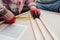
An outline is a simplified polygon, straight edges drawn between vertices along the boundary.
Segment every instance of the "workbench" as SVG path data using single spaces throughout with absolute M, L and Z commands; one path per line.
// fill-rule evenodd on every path
M 35 19 L 34 20 L 30 13 L 30 11 L 27 12 L 19 15 L 17 16 L 16 17 L 16 25 L 19 25 L 17 24 L 25 26 L 25 32 L 23 32 L 22 37 L 21 35 L 20 40 L 59 40 L 60 38 L 60 13 L 53 12 L 42 10 L 41 11 L 40 19 L 37 18 Z M 1 38 L 1 32 L 0 34 L 0 40 L 4 40 L 4 38 Z M 4 26 L 9 25 L 7 24 L 2 24 L 1 27 Z M 3 27 L 2 31 L 4 29 Z M 5 28 L 6 28 L 6 27 L 5 26 Z M 23 29 L 23 31 L 24 31 L 24 30 Z M 16 38 L 16 37 L 15 36 L 15 38 Z

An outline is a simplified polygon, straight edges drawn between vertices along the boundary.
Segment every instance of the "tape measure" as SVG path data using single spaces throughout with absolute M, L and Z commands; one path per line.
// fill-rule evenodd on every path
M 21 16 L 17 16 L 16 19 L 19 20 L 23 19 L 34 18 L 31 16 L 26 16 L 28 17 L 24 16 L 20 17 Z

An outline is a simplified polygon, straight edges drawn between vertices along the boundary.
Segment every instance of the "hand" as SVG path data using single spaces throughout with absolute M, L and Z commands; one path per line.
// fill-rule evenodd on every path
M 31 7 L 30 9 L 31 15 L 35 18 L 39 18 L 40 14 L 40 10 L 35 7 Z
M 7 9 L 4 9 L 0 11 L 2 14 L 2 17 L 0 17 L 4 19 L 6 23 L 11 24 L 15 22 L 15 15 Z M 1 11 L 2 11 L 3 12 L 1 12 Z

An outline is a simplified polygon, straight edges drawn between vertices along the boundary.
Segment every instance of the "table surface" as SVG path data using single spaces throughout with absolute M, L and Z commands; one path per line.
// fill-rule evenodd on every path
M 41 15 L 40 18 L 41 20 L 38 19 L 35 19 L 35 20 L 31 16 L 30 12 L 29 11 L 25 13 L 21 14 L 17 16 L 17 20 L 19 20 L 20 24 L 22 24 L 22 25 L 27 25 L 28 27 L 27 31 L 23 35 L 21 39 L 21 40 L 53 40 L 53 39 L 59 39 L 60 38 L 60 31 L 59 30 L 60 30 L 60 14 L 55 12 L 45 11 L 45 10 L 41 10 Z M 53 37 L 53 38 L 50 35 L 44 27 L 44 24 L 47 28 Z M 35 21 L 37 21 L 37 24 L 36 23 Z M 42 31 L 42 34 L 41 31 Z M 42 22 L 41 21 L 42 20 Z M 37 25 L 37 24 L 39 24 Z M 38 26 L 40 26 L 38 27 Z M 19 18 L 20 17 L 20 18 Z M 42 23 L 43 22 L 43 23 Z M 43 35 L 42 35 L 43 34 Z

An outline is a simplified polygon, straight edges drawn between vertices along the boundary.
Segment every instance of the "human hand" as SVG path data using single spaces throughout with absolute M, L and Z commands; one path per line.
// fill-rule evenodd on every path
M 39 18 L 40 14 L 40 10 L 35 7 L 31 7 L 30 9 L 31 15 L 35 18 Z

